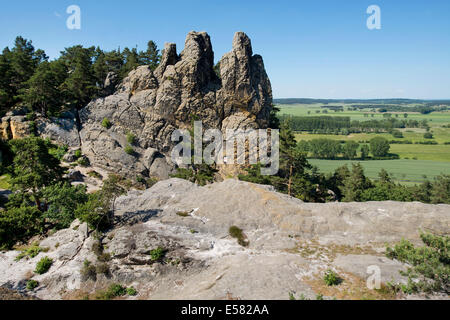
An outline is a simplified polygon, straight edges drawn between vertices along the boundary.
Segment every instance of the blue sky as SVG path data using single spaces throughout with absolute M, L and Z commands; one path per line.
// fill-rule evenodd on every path
M 63 48 L 77 44 L 88 46 L 97 45 L 108 50 L 126 46 L 144 49 L 148 40 L 153 40 L 161 47 L 167 42 L 176 42 L 179 53 L 183 48 L 185 35 L 192 30 L 209 32 L 212 40 L 216 61 L 230 49 L 234 32 L 243 30 L 251 37 L 254 51 L 263 56 L 267 72 L 271 80 L 275 98 L 299 97 L 322 98 L 397 98 L 450 99 L 450 1 L 446 0 L 318 0 L 314 1 L 258 0 L 244 0 L 136 1 L 76 0 L 2 1 L 0 16 L 0 47 L 12 46 L 15 36 L 20 35 L 32 40 L 35 47 L 44 49 L 51 58 L 55 58 Z M 367 6 L 377 4 L 381 9 L 381 30 L 369 30 L 366 26 Z M 81 8 L 81 30 L 70 30 L 66 28 L 67 13 L 65 8 L 74 4 Z

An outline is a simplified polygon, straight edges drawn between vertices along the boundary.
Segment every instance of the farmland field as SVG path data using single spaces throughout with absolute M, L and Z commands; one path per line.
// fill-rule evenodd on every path
M 353 111 L 349 111 L 346 109 L 350 106 L 342 105 L 346 111 L 342 112 L 334 112 L 329 110 L 327 114 L 319 113 L 316 111 L 321 111 L 325 109 L 320 107 L 324 104 L 303 104 L 281 105 L 276 105 L 281 109 L 279 115 L 284 115 L 282 114 L 297 116 L 317 116 L 321 115 L 336 116 L 344 116 L 349 117 L 353 120 L 363 121 L 364 120 L 375 119 L 379 120 L 383 119 L 383 113 L 372 112 L 368 109 Z M 431 127 L 436 127 L 450 122 L 450 111 L 448 110 L 444 112 L 433 112 L 433 113 L 424 115 L 417 112 L 408 112 L 408 119 L 419 120 L 428 120 Z M 405 112 L 388 112 L 394 115 L 399 114 L 399 119 L 402 119 Z M 374 114 L 374 116 L 366 117 L 363 114 Z
M 400 143 L 390 144 L 390 153 L 399 155 L 400 160 L 377 160 L 361 161 L 309 159 L 310 163 L 316 166 L 323 172 L 328 173 L 345 164 L 351 166 L 351 162 L 360 162 L 363 166 L 368 177 L 376 179 L 382 167 L 390 173 L 395 181 L 406 184 L 411 184 L 429 180 L 440 174 L 450 174 L 450 128 L 442 126 L 450 124 L 450 110 L 423 114 L 417 112 L 389 112 L 392 118 L 405 119 L 403 114 L 407 113 L 407 120 L 427 121 L 434 138 L 427 141 L 434 141 L 438 144 L 433 145 L 415 144 L 415 142 L 423 142 L 428 140 L 424 138 L 425 128 L 411 128 L 397 129 L 403 133 L 403 138 L 395 138 L 389 133 L 354 133 L 347 135 L 323 134 L 316 134 L 305 132 L 295 132 L 297 141 L 324 138 L 342 141 L 353 141 L 364 144 L 376 136 L 380 136 L 390 140 L 394 140 Z M 309 116 L 341 116 L 349 117 L 353 120 L 363 121 L 384 119 L 383 114 L 372 109 L 348 110 L 349 105 L 343 104 L 336 104 L 344 107 L 344 112 L 335 112 L 331 109 L 324 113 L 326 104 L 280 104 L 276 106 L 280 108 L 279 115 L 287 115 L 308 117 Z M 413 144 L 402 143 L 410 140 Z
M 322 172 L 327 173 L 332 172 L 339 167 L 347 164 L 350 169 L 352 163 L 359 163 L 364 167 L 365 173 L 370 179 L 378 179 L 378 173 L 384 168 L 393 177 L 395 181 L 403 183 L 419 183 L 427 179 L 431 180 L 436 176 L 447 173 L 450 174 L 450 163 L 447 162 L 412 160 L 381 160 L 361 161 L 339 160 L 328 160 L 310 159 L 309 162 L 313 165 L 318 167 Z

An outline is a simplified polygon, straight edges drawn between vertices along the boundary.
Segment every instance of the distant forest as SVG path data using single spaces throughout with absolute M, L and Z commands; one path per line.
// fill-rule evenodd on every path
M 444 105 L 450 105 L 450 100 L 431 100 L 409 99 L 322 99 L 300 98 L 287 98 L 283 99 L 275 99 L 273 100 L 275 104 L 330 104 L 334 103 L 351 104 L 356 104 L 360 103 L 369 104 L 421 104 Z

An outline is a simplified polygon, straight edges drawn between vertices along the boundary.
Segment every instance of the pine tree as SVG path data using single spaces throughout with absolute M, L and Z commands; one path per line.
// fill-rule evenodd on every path
M 156 44 L 154 41 L 150 40 L 147 45 L 147 50 L 139 53 L 139 62 L 143 64 L 148 65 L 152 71 L 156 69 L 159 63 L 161 56 L 158 49 Z
M 62 109 L 64 102 L 64 98 L 61 92 L 61 87 L 67 76 L 67 71 L 64 64 L 59 61 L 55 61 L 49 62 L 45 61 L 40 64 L 31 78 L 26 83 L 26 89 L 21 90 L 22 94 L 20 96 L 26 105 L 30 106 L 32 110 L 37 110 L 45 116 L 50 115 L 57 115 Z
M 49 142 L 37 137 L 29 137 L 29 138 L 10 140 L 11 148 L 14 155 L 11 173 L 12 178 L 11 181 L 13 190 L 23 193 L 31 193 L 34 199 L 37 208 L 41 209 L 41 192 L 43 188 L 61 180 L 64 171 L 56 157 L 50 154 L 49 149 L 53 146 Z
M 98 90 L 96 86 L 97 81 L 92 66 L 92 59 L 95 49 L 94 47 L 88 48 L 84 48 L 78 45 L 70 48 L 66 48 L 66 51 L 62 52 L 62 60 L 66 65 L 69 71 L 69 75 L 63 84 L 62 87 L 67 98 L 68 105 L 78 108 L 82 108 L 97 94 Z
M 139 62 L 139 55 L 136 48 L 134 48 L 131 50 L 127 48 L 125 48 L 123 52 L 123 55 L 125 59 L 125 63 L 121 71 L 121 77 L 126 77 L 129 73 L 129 72 L 133 70 L 140 65 Z

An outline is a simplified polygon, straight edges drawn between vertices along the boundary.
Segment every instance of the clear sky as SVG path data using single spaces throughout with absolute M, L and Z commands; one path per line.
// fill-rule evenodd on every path
M 0 10 L 0 47 L 12 46 L 15 37 L 19 35 L 32 40 L 35 47 L 44 49 L 51 58 L 55 58 L 63 48 L 77 44 L 88 46 L 97 45 L 107 50 L 128 46 L 144 49 L 148 40 L 153 40 L 161 47 L 167 42 L 176 42 L 179 53 L 183 48 L 185 36 L 190 30 L 207 31 L 212 39 L 216 61 L 231 48 L 234 31 L 244 31 L 250 36 L 255 52 L 263 56 L 267 72 L 271 80 L 275 98 L 299 97 L 322 98 L 400 98 L 450 99 L 450 0 L 444 0 L 290 0 L 201 0 L 168 1 L 158 0 L 108 0 L 44 0 L 40 1 L 2 0 Z M 66 10 L 69 5 L 78 5 L 81 9 L 81 30 L 69 30 L 66 26 L 67 15 Z M 381 10 L 381 30 L 369 30 L 366 25 L 368 5 L 377 4 Z

